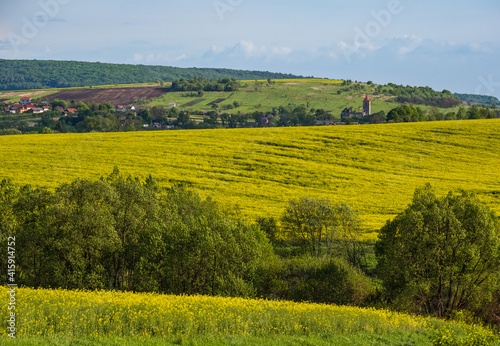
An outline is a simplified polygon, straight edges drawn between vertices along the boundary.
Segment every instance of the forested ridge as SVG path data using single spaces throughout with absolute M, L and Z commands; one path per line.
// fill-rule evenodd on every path
M 237 70 L 217 68 L 182 68 L 167 66 L 157 66 L 114 64 L 109 63 L 69 61 L 41 60 L 0 60 L 0 90 L 17 90 L 74 87 L 155 82 L 159 81 L 170 82 L 180 78 L 203 77 L 208 80 L 222 78 L 249 79 L 268 79 L 301 78 L 297 75 L 260 71 Z

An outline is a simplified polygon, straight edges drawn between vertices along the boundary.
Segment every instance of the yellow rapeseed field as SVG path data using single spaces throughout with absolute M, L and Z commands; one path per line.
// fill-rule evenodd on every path
M 303 79 L 272 79 L 273 82 L 282 83 L 315 83 L 334 84 L 340 84 L 344 81 L 340 80 L 325 79 L 319 78 L 305 78 Z M 241 80 L 239 82 L 243 83 L 256 82 L 254 81 L 261 82 L 267 82 L 267 80 Z
M 72 337 L 93 336 L 158 336 L 162 337 L 180 336 L 193 337 L 264 336 L 324 334 L 382 333 L 396 331 L 413 332 L 435 330 L 453 331 L 463 333 L 468 331 L 488 336 L 493 335 L 488 331 L 476 326 L 470 326 L 457 322 L 449 322 L 428 318 L 406 315 L 385 310 L 365 309 L 352 307 L 317 304 L 200 296 L 181 296 L 100 291 L 75 291 L 44 289 L 19 288 L 16 297 L 16 324 L 18 337 L 39 336 L 68 336 Z M 1 328 L 0 339 L 7 336 L 6 328 Z
M 366 239 L 374 239 L 378 228 L 408 205 L 416 188 L 430 182 L 440 195 L 452 190 L 465 189 L 475 191 L 479 197 L 500 215 L 500 119 L 350 126 L 232 129 L 107 133 L 0 136 L 0 179 L 9 178 L 19 184 L 54 187 L 81 177 L 96 179 L 111 172 L 116 165 L 122 173 L 145 178 L 151 173 L 164 187 L 176 182 L 186 182 L 204 196 L 210 196 L 223 205 L 239 205 L 243 215 L 252 221 L 259 217 L 279 217 L 290 199 L 302 196 L 328 198 L 334 202 L 346 203 L 359 212 L 366 228 Z

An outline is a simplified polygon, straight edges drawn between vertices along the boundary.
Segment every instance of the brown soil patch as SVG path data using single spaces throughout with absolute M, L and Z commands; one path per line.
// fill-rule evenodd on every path
M 167 93 L 169 89 L 163 88 L 136 87 L 134 88 L 111 88 L 101 89 L 97 88 L 93 89 L 65 90 L 48 96 L 49 100 L 59 99 L 68 101 L 73 100 L 78 102 L 103 103 L 109 102 L 113 105 L 127 105 L 131 104 L 138 99 L 150 100 L 161 96 Z
M 226 100 L 227 99 L 220 98 L 207 104 L 207 106 L 211 106 L 211 105 L 220 103 Z
M 204 98 L 199 98 L 201 99 L 196 99 L 189 102 L 181 106 L 182 107 L 190 107 L 195 105 L 205 100 Z

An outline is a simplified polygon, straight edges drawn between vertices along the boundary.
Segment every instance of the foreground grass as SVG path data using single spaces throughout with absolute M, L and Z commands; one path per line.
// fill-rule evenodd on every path
M 350 335 L 317 335 L 313 334 L 305 336 L 281 336 L 259 337 L 238 337 L 216 338 L 165 338 L 123 337 L 87 337 L 75 338 L 63 336 L 49 337 L 22 337 L 24 338 L 2 340 L 2 344 L 7 345 L 61 345 L 65 346 L 80 345 L 124 346 L 145 345 L 201 345 L 205 346 L 218 345 L 262 345 L 266 346 L 285 345 L 351 345 L 355 346 L 376 345 L 433 345 L 433 332 L 421 332 L 415 333 L 395 332 L 391 333 L 378 334 L 362 333 Z
M 444 340 L 480 344 L 498 343 L 498 338 L 482 327 L 396 313 L 390 311 L 329 305 L 201 296 L 179 296 L 101 291 L 76 291 L 20 288 L 16 296 L 16 307 L 17 341 L 26 344 L 90 344 L 123 345 L 172 343 L 177 344 L 275 344 L 309 344 L 313 345 L 334 344 L 427 344 Z M 7 332 L 4 328 L 0 333 L 0 341 L 4 344 L 8 341 Z M 4 313 L 5 320 L 8 312 L 5 308 Z

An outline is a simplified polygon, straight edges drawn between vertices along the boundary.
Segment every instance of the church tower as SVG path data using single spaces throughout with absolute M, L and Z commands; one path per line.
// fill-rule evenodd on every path
M 363 102 L 363 111 L 365 114 L 363 115 L 371 115 L 371 100 L 366 96 Z

